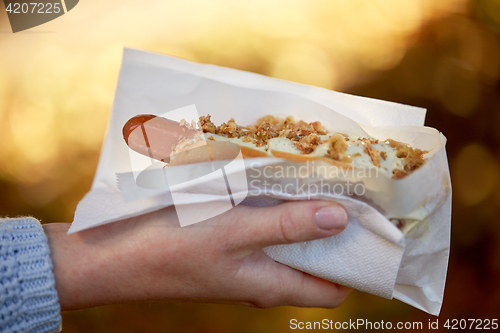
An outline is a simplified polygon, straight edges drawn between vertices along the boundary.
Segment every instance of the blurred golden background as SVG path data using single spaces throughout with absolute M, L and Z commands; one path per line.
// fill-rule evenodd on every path
M 76 204 L 90 188 L 114 95 L 123 47 L 133 47 L 177 56 L 194 61 L 225 66 L 350 93 L 428 108 L 426 124 L 445 133 L 454 191 L 451 256 L 444 302 L 440 319 L 499 318 L 500 300 L 500 167 L 499 163 L 500 123 L 500 0 L 294 0 L 130 1 L 99 1 L 85 0 L 61 18 L 23 32 L 12 34 L 4 7 L 0 5 L 0 216 L 32 215 L 46 223 L 72 220 Z M 284 307 L 264 310 L 236 306 L 160 303 L 110 306 L 63 314 L 63 332 L 288 332 L 291 317 L 300 321 L 366 319 L 373 321 L 422 321 L 425 325 L 432 317 L 397 300 L 389 301 L 355 291 L 339 309 L 331 310 Z

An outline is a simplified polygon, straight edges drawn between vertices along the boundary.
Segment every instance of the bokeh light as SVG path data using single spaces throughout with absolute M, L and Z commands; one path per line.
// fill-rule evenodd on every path
M 468 145 L 461 150 L 454 164 L 454 184 L 455 192 L 459 199 L 466 205 L 475 205 L 485 200 L 498 186 L 499 168 L 495 159 L 490 151 L 482 145 L 473 143 Z

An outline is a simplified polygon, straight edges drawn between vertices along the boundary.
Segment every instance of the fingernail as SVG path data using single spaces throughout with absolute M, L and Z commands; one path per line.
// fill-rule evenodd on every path
M 347 223 L 348 219 L 348 216 L 344 208 L 337 206 L 331 206 L 327 207 L 324 207 L 318 210 L 315 215 L 315 221 L 318 227 L 319 228 L 324 230 L 343 229 Z

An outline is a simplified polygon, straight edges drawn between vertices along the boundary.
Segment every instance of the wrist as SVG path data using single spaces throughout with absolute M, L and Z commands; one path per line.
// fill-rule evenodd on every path
M 50 249 L 57 292 L 62 310 L 73 310 L 127 301 L 128 299 L 127 286 L 123 285 L 123 276 L 126 271 L 125 258 L 126 254 L 120 247 L 121 243 L 116 238 L 106 239 L 106 230 L 102 227 L 79 233 L 68 235 L 69 223 L 53 223 L 42 226 L 47 236 Z

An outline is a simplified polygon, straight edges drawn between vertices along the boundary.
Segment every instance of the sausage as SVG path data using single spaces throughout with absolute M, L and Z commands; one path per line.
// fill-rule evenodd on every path
M 165 118 L 152 115 L 138 115 L 128 120 L 123 129 L 123 137 L 128 146 L 133 150 L 141 154 L 166 163 L 170 162 L 170 156 L 173 149 L 179 141 L 181 137 L 193 139 L 197 131 L 180 125 L 180 123 Z

